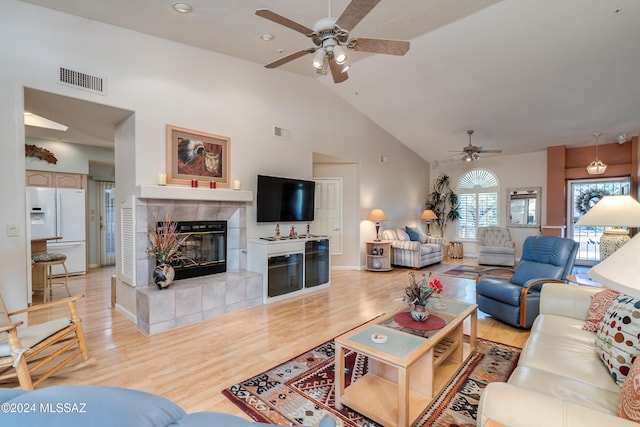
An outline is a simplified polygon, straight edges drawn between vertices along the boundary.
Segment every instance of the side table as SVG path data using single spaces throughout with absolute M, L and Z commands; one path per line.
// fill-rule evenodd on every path
M 392 270 L 391 261 L 391 242 L 382 240 L 378 241 L 366 241 L 366 271 L 375 271 L 379 272 Z
M 463 242 L 459 241 L 453 241 L 449 243 L 448 250 L 448 254 L 449 258 L 458 259 L 462 259 L 464 254 L 463 247 Z
M 567 275 L 567 279 L 571 284 L 575 284 L 579 286 L 602 287 L 602 284 L 592 279 L 586 274 L 571 274 Z

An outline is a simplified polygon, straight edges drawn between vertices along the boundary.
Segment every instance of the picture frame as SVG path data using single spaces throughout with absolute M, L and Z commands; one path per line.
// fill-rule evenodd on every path
M 199 186 L 208 187 L 210 182 L 214 181 L 217 187 L 230 187 L 230 138 L 226 137 L 178 127 L 171 125 L 167 125 L 167 184 L 176 184 L 192 185 L 193 180 L 197 180 Z

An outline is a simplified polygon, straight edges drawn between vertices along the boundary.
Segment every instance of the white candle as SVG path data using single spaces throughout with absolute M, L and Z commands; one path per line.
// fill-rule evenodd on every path
M 236 190 L 240 190 L 241 186 L 241 184 L 239 180 L 234 180 L 233 183 L 233 189 Z
M 162 186 L 166 185 L 167 181 L 166 182 L 167 175 L 164 173 L 158 173 L 157 176 L 157 184 L 161 186 Z

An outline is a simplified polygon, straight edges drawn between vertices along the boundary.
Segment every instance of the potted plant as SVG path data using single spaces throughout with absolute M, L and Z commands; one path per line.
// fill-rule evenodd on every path
M 149 238 L 150 246 L 147 250 L 147 253 L 156 260 L 156 266 L 153 272 L 153 279 L 157 286 L 161 289 L 167 288 L 173 281 L 175 276 L 175 270 L 171 264 L 182 259 L 181 247 L 190 234 L 182 234 L 177 231 L 177 222 L 171 220 L 171 214 L 169 211 L 165 216 L 164 220 L 160 224 L 156 219 L 153 223 L 153 227 L 149 233 Z
M 442 292 L 443 286 L 441 282 L 436 278 L 431 278 L 432 274 L 430 271 L 428 275 L 423 275 L 421 279 L 417 280 L 415 273 L 411 271 L 409 274 L 409 285 L 405 289 L 405 294 L 403 299 L 411 308 L 411 317 L 417 321 L 426 321 L 429 315 L 426 309 L 427 302 L 429 298 Z
M 432 210 L 436 216 L 435 222 L 440 230 L 441 236 L 444 237 L 445 229 L 448 222 L 458 220 L 460 217 L 459 202 L 457 194 L 453 192 L 450 186 L 450 177 L 446 174 L 442 174 L 434 181 L 432 192 L 427 196 L 426 209 Z

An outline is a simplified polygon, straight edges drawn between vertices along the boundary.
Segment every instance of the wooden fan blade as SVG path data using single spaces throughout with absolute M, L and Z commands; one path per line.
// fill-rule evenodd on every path
M 337 64 L 334 58 L 330 58 L 329 65 L 334 83 L 338 84 L 339 83 L 346 81 L 348 78 L 348 74 L 346 71 L 344 72 L 341 71 L 341 65 Z
M 408 52 L 410 47 L 410 42 L 406 41 L 400 41 L 379 39 L 361 38 L 349 40 L 347 47 L 356 51 L 385 54 L 402 56 Z
M 381 0 L 352 0 L 350 4 L 346 8 L 336 22 L 337 26 L 347 31 L 351 31 L 380 1 Z
M 311 38 L 314 34 L 313 30 L 303 25 L 293 21 L 268 9 L 257 9 L 255 12 L 256 15 L 274 22 L 299 32 Z
M 315 50 L 315 48 L 308 48 L 303 50 L 302 50 L 287 56 L 265 65 L 265 68 L 275 68 L 305 55 L 309 53 L 313 53 Z
M 486 149 L 482 147 L 480 147 L 478 151 L 480 153 L 500 153 L 503 151 L 498 149 L 489 150 L 491 149 Z

